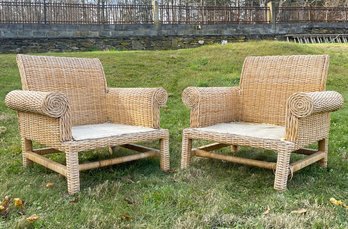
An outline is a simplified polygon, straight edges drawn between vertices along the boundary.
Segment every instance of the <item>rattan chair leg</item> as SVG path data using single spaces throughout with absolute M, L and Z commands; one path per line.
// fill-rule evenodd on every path
M 286 149 L 278 152 L 275 177 L 274 185 L 274 189 L 278 191 L 282 191 L 286 190 L 287 186 L 288 177 L 290 169 L 290 159 L 291 151 Z
M 71 195 L 76 193 L 80 191 L 80 186 L 79 171 L 79 167 L 78 152 L 67 152 L 66 155 L 66 159 L 67 175 L 68 193 Z
M 28 152 L 31 152 L 33 150 L 32 141 L 24 138 L 22 138 L 22 154 L 23 166 L 26 167 L 27 167 L 33 164 L 33 162 L 27 158 L 25 154 Z
M 119 146 L 109 146 L 108 149 L 110 155 L 111 155 L 117 151 Z
M 325 139 L 318 141 L 318 147 L 319 151 L 325 152 L 325 158 L 323 158 L 323 159 L 319 161 L 320 166 L 325 168 L 327 167 L 328 157 L 328 138 L 325 138 Z
M 239 150 L 239 146 L 237 145 L 231 145 L 231 152 L 234 153 L 238 152 Z
M 166 171 L 168 171 L 170 168 L 170 164 L 169 147 L 169 139 L 167 138 L 162 138 L 164 139 L 160 139 L 160 164 L 161 170 Z
M 183 133 L 182 150 L 181 167 L 181 169 L 184 169 L 188 167 L 191 161 L 192 153 L 192 139 L 190 139 L 184 134 Z

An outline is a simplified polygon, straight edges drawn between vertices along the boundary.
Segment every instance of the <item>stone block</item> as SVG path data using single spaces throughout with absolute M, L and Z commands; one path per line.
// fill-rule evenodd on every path
M 33 33 L 33 37 L 36 38 L 43 38 L 47 37 L 47 32 L 46 31 L 34 30 Z
M 108 30 L 102 30 L 101 32 L 100 30 L 99 37 L 111 37 L 112 36 L 112 32 Z
M 60 32 L 58 31 L 48 31 L 47 33 L 47 37 L 50 38 L 55 38 L 59 37 Z

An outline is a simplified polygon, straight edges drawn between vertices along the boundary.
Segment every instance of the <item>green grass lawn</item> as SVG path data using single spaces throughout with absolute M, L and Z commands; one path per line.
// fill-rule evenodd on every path
M 181 92 L 188 86 L 230 86 L 239 84 L 239 77 L 244 58 L 249 55 L 329 54 L 331 58 L 327 88 L 342 93 L 348 101 L 348 46 L 343 44 L 313 44 L 309 45 L 264 41 L 208 46 L 194 49 L 163 51 L 124 51 L 57 53 L 51 53 L 47 55 L 83 57 L 98 57 L 103 64 L 109 87 L 163 87 L 169 92 L 169 99 L 166 107 L 161 110 L 161 126 L 170 130 L 170 147 L 172 172 L 167 174 L 160 171 L 158 158 L 147 159 L 81 173 L 81 192 L 75 196 L 68 196 L 65 178 L 38 165 L 25 169 L 21 165 L 21 152 L 16 113 L 5 106 L 3 101 L 6 94 L 12 90 L 21 88 L 19 75 L 14 54 L 0 55 L 0 132 L 0 198 L 7 196 L 22 198 L 25 202 L 24 216 L 20 214 L 13 208 L 7 218 L 0 218 L 0 228 L 25 227 L 25 218 L 35 213 L 41 218 L 30 226 L 41 228 L 231 228 L 348 228 L 348 209 L 333 205 L 328 201 L 332 197 L 348 203 L 348 106 L 332 114 L 329 149 L 329 169 L 323 169 L 316 165 L 309 166 L 297 173 L 288 183 L 289 190 L 285 192 L 277 192 L 273 190 L 274 174 L 268 170 L 239 165 L 216 160 L 194 159 L 191 167 L 184 171 L 179 170 L 182 129 L 189 126 L 189 111 L 181 101 Z M 276 156 L 271 152 L 243 147 L 242 153 L 251 156 L 256 153 L 270 160 L 275 160 Z M 81 160 L 90 160 L 108 156 L 107 149 L 88 153 Z M 301 208 L 308 210 L 303 214 L 290 213 Z M 48 182 L 54 183 L 53 188 L 45 188 Z M 57 155 L 56 160 L 64 161 L 63 157 Z

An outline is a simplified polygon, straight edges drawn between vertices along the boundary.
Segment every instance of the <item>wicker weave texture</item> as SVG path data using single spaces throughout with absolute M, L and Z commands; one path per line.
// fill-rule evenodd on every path
M 143 126 L 154 128 L 160 128 L 160 107 L 166 104 L 168 96 L 166 91 L 162 88 L 109 88 L 107 95 L 107 108 L 108 120 L 114 123 L 118 123 Z
M 325 55 L 297 55 L 295 56 L 277 56 L 255 57 L 247 57 L 244 63 L 241 78 L 240 89 L 241 87 L 242 121 L 246 122 L 267 123 L 285 126 L 286 104 L 287 99 L 293 94 L 297 92 L 306 92 L 321 91 L 325 89 L 328 67 L 329 56 Z
M 339 93 L 331 91 L 324 91 L 327 77 L 328 65 L 328 55 L 311 55 L 301 56 L 281 56 L 247 57 L 244 64 L 239 88 L 198 88 L 190 87 L 184 90 L 183 101 L 191 110 L 191 127 L 183 130 L 183 138 L 181 168 L 187 168 L 191 161 L 192 156 L 198 156 L 225 160 L 263 168 L 275 169 L 274 189 L 279 190 L 285 190 L 287 186 L 288 175 L 318 161 L 322 167 L 327 165 L 328 147 L 328 138 L 330 126 L 330 112 L 337 110 L 343 106 L 343 98 Z M 278 153 L 277 162 L 275 163 L 224 155 L 215 154 L 208 151 L 228 146 L 232 145 L 232 149 L 236 149 L 238 145 L 274 150 Z M 285 130 L 285 137 L 278 136 L 271 139 L 271 128 L 268 136 L 266 130 L 259 136 L 235 130 L 228 130 L 231 121 L 256 123 L 260 125 L 269 124 L 277 125 L 281 129 Z M 192 143 L 194 139 L 213 141 L 214 148 L 210 145 L 192 149 Z M 290 163 L 291 152 L 302 153 L 309 156 L 301 160 Z M 302 149 L 314 142 L 318 142 L 318 150 Z M 217 130 L 217 126 L 221 128 Z
M 71 106 L 71 119 L 72 125 L 79 125 L 106 122 L 107 118 L 105 101 L 106 89 L 106 82 L 102 65 L 98 59 L 74 58 L 39 56 L 17 55 L 17 62 L 19 67 L 23 90 L 47 92 L 61 92 L 67 97 Z
M 298 122 L 286 129 L 288 133 L 289 130 L 295 130 L 296 135 L 294 137 L 286 135 L 286 139 L 290 142 L 292 138 L 296 145 L 296 149 L 302 148 L 307 146 L 310 144 L 322 139 L 328 138 L 330 127 L 330 113 L 320 113 L 309 116 L 305 118 L 298 119 Z
M 286 131 L 286 139 L 290 141 L 296 142 L 297 148 L 303 147 L 317 140 L 327 138 L 330 126 L 330 120 L 329 113 L 337 110 L 341 108 L 343 104 L 343 96 L 335 91 L 322 91 L 320 92 L 308 92 L 296 93 L 289 97 L 287 102 Z
M 340 109 L 343 103 L 343 99 L 342 95 L 334 91 L 321 91 L 323 92 L 318 92 L 296 93 L 290 96 L 287 102 L 287 108 L 291 114 L 299 118 L 306 117 L 317 113 L 332 112 Z
M 154 156 L 160 156 L 160 168 L 165 171 L 170 169 L 169 156 L 169 131 L 160 128 L 160 107 L 165 105 L 168 97 L 167 92 L 162 88 L 107 88 L 102 65 L 98 59 L 54 57 L 18 55 L 17 59 L 24 91 L 17 90 L 10 92 L 6 97 L 5 101 L 8 106 L 18 112 L 19 126 L 22 142 L 23 165 L 27 166 L 35 162 L 48 168 L 66 177 L 68 185 L 68 194 L 74 194 L 80 190 L 80 171 L 96 168 Z M 137 151 L 137 154 L 94 162 L 79 164 L 78 156 L 80 152 L 97 148 L 117 146 L 118 145 Z M 75 126 L 81 126 L 88 131 L 92 131 L 91 126 L 110 126 L 116 128 L 93 138 L 73 139 L 72 131 Z M 66 158 L 66 165 L 62 165 L 43 156 L 45 154 L 57 152 L 65 152 Z M 129 145 L 146 141 L 159 141 L 159 150 L 138 145 Z M 46 149 L 33 149 L 33 140 L 49 147 Z M 140 131 L 129 131 L 124 133 L 119 129 L 122 124 L 128 124 L 130 129 Z
M 58 118 L 53 118 L 39 114 L 35 114 L 27 112 L 18 112 L 19 126 L 20 132 L 22 137 L 29 139 L 34 140 L 42 144 L 55 148 L 61 145 L 62 142 L 71 140 L 71 128 L 69 125 L 69 121 L 62 118 L 56 119 Z
M 240 101 L 239 90 L 237 87 L 213 87 L 205 88 L 191 87 L 187 87 L 183 92 L 182 97 L 183 101 L 187 106 L 191 108 L 190 123 L 191 128 L 202 127 L 224 122 L 238 121 L 240 117 L 240 109 L 239 105 Z
M 54 118 L 58 118 L 64 115 L 69 110 L 69 106 L 67 98 L 63 94 L 54 92 L 41 92 L 29 91 L 15 90 L 7 94 L 5 100 L 6 105 L 12 109 L 24 112 L 28 112 L 40 114 L 48 116 Z

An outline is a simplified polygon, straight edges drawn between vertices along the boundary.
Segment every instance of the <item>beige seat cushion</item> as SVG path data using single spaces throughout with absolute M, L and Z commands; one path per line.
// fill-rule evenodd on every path
M 237 122 L 230 123 L 222 123 L 206 127 L 200 128 L 193 128 L 198 130 L 222 134 L 227 134 L 243 136 L 248 137 L 252 137 L 265 139 L 280 140 L 285 137 L 285 127 L 269 124 L 260 123 L 262 124 L 255 123 Z
M 133 134 L 143 132 L 148 132 L 156 130 L 156 129 L 145 127 L 120 124 L 106 123 L 101 123 L 103 124 L 84 125 L 76 126 L 72 127 L 72 135 L 74 140 L 77 141 L 84 140 L 97 139 L 111 137 L 119 136 L 127 134 Z

